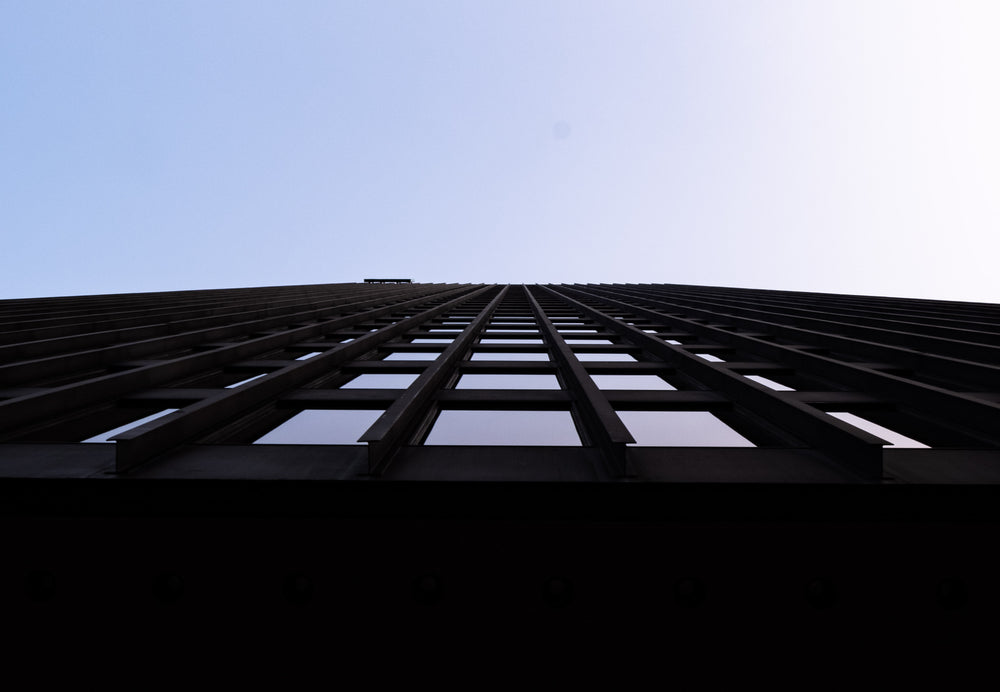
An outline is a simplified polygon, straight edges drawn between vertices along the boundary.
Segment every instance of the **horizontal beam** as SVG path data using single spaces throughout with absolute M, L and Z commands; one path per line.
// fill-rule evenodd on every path
M 506 410 L 514 405 L 523 410 L 529 410 L 536 405 L 565 409 L 574 398 L 565 390 L 475 389 L 445 389 L 437 392 L 433 399 L 444 408 L 475 408 L 488 409 L 494 403 Z M 604 396 L 617 410 L 715 410 L 731 407 L 731 402 L 719 394 L 701 390 L 643 390 L 623 389 L 602 389 Z M 371 408 L 374 402 L 389 406 L 407 390 L 396 388 L 373 388 L 369 389 L 298 389 L 283 395 L 277 402 L 279 407 L 349 409 L 355 404 L 365 404 L 361 408 Z M 776 396 L 801 402 L 823 409 L 832 410 L 836 407 L 878 409 L 892 408 L 891 400 L 853 392 L 781 391 Z M 173 408 L 220 396 L 224 393 L 216 388 L 163 388 L 148 390 L 129 396 L 122 404 L 155 404 Z

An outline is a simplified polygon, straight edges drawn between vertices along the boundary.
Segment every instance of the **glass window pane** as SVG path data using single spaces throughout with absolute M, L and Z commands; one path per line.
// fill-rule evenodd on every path
M 467 374 L 461 376 L 456 389 L 561 389 L 555 375 L 545 374 Z
M 394 352 L 387 356 L 384 360 L 390 361 L 403 360 L 420 360 L 424 361 L 429 360 L 434 360 L 441 354 L 436 352 L 427 353 L 421 352 Z
M 481 352 L 475 352 L 470 360 L 477 361 L 496 361 L 500 360 L 523 361 L 548 361 L 550 357 L 545 353 L 525 353 L 521 352 L 513 353 Z
M 652 375 L 591 375 L 592 380 L 602 389 L 623 389 L 646 390 L 674 390 L 675 388 L 658 376 Z
M 419 376 L 414 373 L 370 373 L 360 375 L 342 386 L 341 389 L 405 389 Z
M 479 343 L 486 344 L 535 344 L 539 345 L 543 344 L 542 339 L 507 339 L 483 338 Z
M 636 446 L 662 446 L 751 447 L 755 446 L 750 442 L 709 412 L 699 411 L 619 411 L 618 414 L 636 440 Z
M 235 388 L 265 376 L 266 373 L 261 373 L 241 380 L 226 386 L 225 388 Z
M 768 387 L 773 390 L 778 391 L 795 391 L 794 389 L 780 383 L 758 375 L 746 375 L 747 378 Z
M 581 361 L 615 361 L 619 362 L 624 361 L 634 362 L 637 360 L 632 356 L 625 353 L 597 353 L 592 352 L 588 353 L 575 353 L 577 359 Z
M 571 414 L 567 411 L 480 411 L 446 410 L 441 412 L 424 444 L 431 445 L 543 445 L 548 446 L 581 445 Z
M 356 442 L 384 411 L 380 410 L 305 410 L 269 432 L 254 442 L 254 444 L 359 444 Z
M 884 439 L 887 447 L 910 448 L 925 448 L 929 446 L 919 442 L 854 414 L 846 412 L 828 412 L 828 414 L 858 428 Z
M 171 408 L 162 410 L 153 414 L 143 417 L 129 423 L 104 432 L 84 440 L 81 442 L 90 443 L 104 443 L 113 442 L 109 438 L 132 429 L 176 411 L 180 409 Z

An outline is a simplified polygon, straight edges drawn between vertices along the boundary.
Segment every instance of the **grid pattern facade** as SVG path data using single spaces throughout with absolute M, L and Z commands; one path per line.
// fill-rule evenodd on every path
M 296 478 L 339 480 L 482 480 L 836 483 L 990 483 L 1000 475 L 1000 305 L 657 284 L 492 285 L 391 283 L 368 280 L 364 283 L 0 301 L 0 474 L 7 477 Z M 349 437 L 321 445 L 274 436 L 304 414 L 319 410 L 331 431 L 351 416 L 365 423 Z M 715 427 L 697 443 L 686 441 L 695 420 Z M 549 425 L 551 441 L 530 432 Z

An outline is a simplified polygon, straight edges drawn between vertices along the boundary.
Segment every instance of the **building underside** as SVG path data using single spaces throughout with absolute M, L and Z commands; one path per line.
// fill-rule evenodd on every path
M 230 574 L 225 593 L 245 599 L 274 583 L 274 608 L 332 606 L 343 589 L 373 589 L 387 610 L 456 607 L 470 602 L 597 614 L 611 624 L 622 608 L 608 606 L 611 593 L 626 593 L 631 608 L 752 614 L 765 603 L 792 618 L 876 604 L 893 618 L 971 616 L 998 605 L 987 584 L 999 576 L 973 547 L 993 537 L 1000 505 L 1000 305 L 662 284 L 485 285 L 368 281 L 359 283 L 0 301 L 0 485 L 7 523 L 30 531 L 12 531 L 13 579 L 29 610 L 77 588 L 106 588 L 99 569 L 91 584 L 73 562 L 95 525 L 133 540 L 136 582 L 113 598 L 152 597 L 158 605 L 197 602 L 198 585 Z M 313 548 L 332 532 L 343 555 L 367 566 L 349 579 Z M 123 565 L 115 543 L 96 542 L 97 564 Z M 734 579 L 735 556 L 764 566 Z M 670 546 L 674 559 L 664 568 L 649 546 Z M 224 559 L 206 548 L 217 540 L 231 546 Z M 375 540 L 388 549 L 374 558 L 367 553 Z M 262 539 L 247 537 L 266 524 Z

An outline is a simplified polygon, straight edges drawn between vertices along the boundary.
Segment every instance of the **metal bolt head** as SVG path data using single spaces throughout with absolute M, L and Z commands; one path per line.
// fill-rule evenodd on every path
M 680 605 L 690 608 L 699 606 L 705 601 L 706 595 L 706 589 L 704 584 L 700 579 L 692 578 L 682 578 L 677 581 L 674 586 L 674 597 L 676 602 Z
M 55 594 L 55 578 L 53 574 L 46 570 L 34 570 L 25 575 L 24 584 L 24 592 L 28 599 L 34 602 L 43 602 L 51 600 Z
M 839 601 L 839 596 L 836 589 L 831 580 L 824 578 L 818 578 L 809 582 L 805 588 L 805 598 L 810 605 L 817 609 L 827 609 L 835 605 Z
M 184 583 L 182 578 L 177 574 L 170 572 L 162 572 L 154 577 L 153 581 L 152 590 L 153 595 L 156 600 L 164 604 L 177 602 L 183 594 L 184 590 Z
M 968 601 L 968 592 L 962 580 L 955 578 L 946 578 L 939 583 L 936 590 L 936 600 L 941 607 L 950 610 L 957 610 L 963 608 Z
M 558 577 L 548 578 L 543 584 L 542 589 L 542 598 L 545 603 L 551 607 L 558 608 L 562 608 L 567 606 L 573 601 L 574 593 L 572 582 L 567 579 Z
M 424 605 L 432 605 L 442 601 L 444 594 L 444 584 L 443 580 L 440 576 L 432 574 L 425 574 L 414 579 L 411 584 L 411 590 L 412 596 L 415 601 Z
M 295 605 L 302 605 L 308 602 L 312 599 L 314 591 L 314 586 L 312 580 L 306 575 L 302 573 L 294 573 L 286 576 L 282 583 L 282 592 L 286 600 Z

